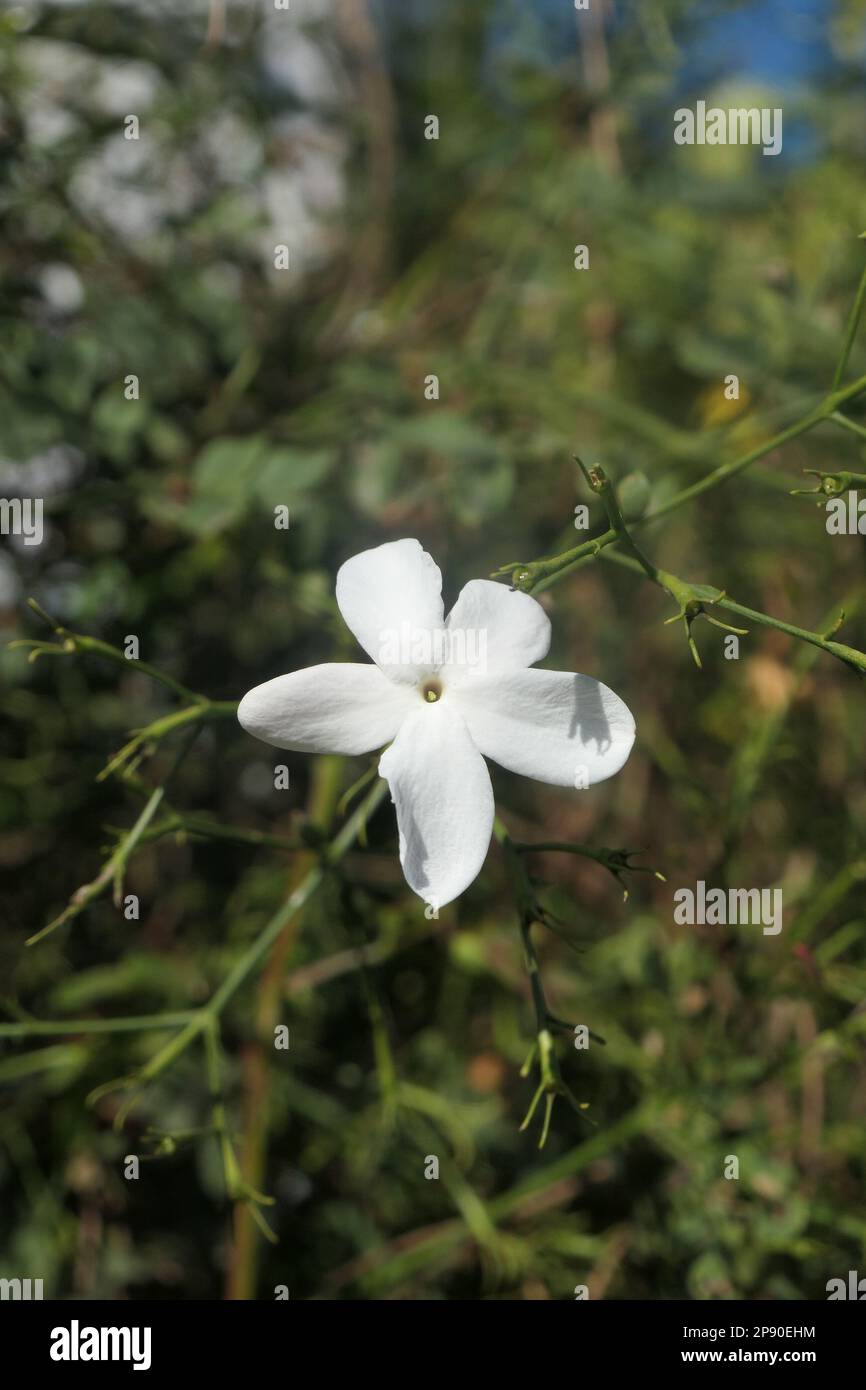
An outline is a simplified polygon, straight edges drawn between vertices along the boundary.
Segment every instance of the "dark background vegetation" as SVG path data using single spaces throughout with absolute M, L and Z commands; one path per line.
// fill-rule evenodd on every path
M 67 626 L 117 644 L 137 633 L 143 657 L 212 699 L 233 700 L 270 675 L 356 654 L 333 603 L 334 572 L 348 555 L 391 538 L 418 536 L 442 566 L 449 601 L 467 579 L 574 544 L 573 507 L 589 499 L 571 455 L 602 462 L 654 504 L 797 417 L 829 384 L 863 260 L 865 10 L 859 0 L 781 6 L 647 0 L 577 17 L 567 3 L 293 3 L 288 16 L 265 4 L 31 3 L 0 8 L 0 447 L 3 495 L 44 496 L 48 531 L 41 547 L 1 540 L 0 619 L 6 638 L 46 635 L 24 601 L 31 595 Z M 186 1051 L 116 1130 L 117 1093 L 86 1103 L 93 1089 L 142 1065 L 166 1036 L 141 1033 L 0 1041 L 0 1275 L 44 1278 L 47 1296 L 134 1298 L 300 1297 L 568 1299 L 578 1283 L 603 1298 L 813 1298 L 864 1261 L 864 688 L 840 662 L 757 627 L 728 662 L 718 629 L 695 627 L 705 669 L 696 670 L 665 594 L 639 577 L 599 560 L 549 589 L 554 666 L 598 675 L 635 711 L 639 740 L 622 775 L 580 796 L 493 772 L 500 813 L 516 835 L 641 849 L 669 882 L 633 876 L 629 901 L 598 864 L 559 854 L 532 861 L 571 940 L 539 935 L 545 983 L 555 1012 L 605 1036 L 588 1054 L 561 1043 L 562 1069 L 597 1128 L 559 1102 L 546 1148 L 519 1128 L 533 1085 L 518 1075 L 534 1030 L 511 885 L 496 846 L 472 889 L 431 922 L 401 878 L 389 806 L 288 931 L 266 971 L 239 991 L 223 1017 L 224 1083 L 231 1131 L 280 1241 L 270 1246 L 227 1200 L 217 1143 L 204 1132 L 123 1177 L 124 1155 L 153 1153 L 148 1131 L 208 1130 L 211 1115 L 201 1046 Z M 39 658 L 4 649 L 0 759 L 1 993 L 5 1019 L 106 1017 L 192 1007 L 206 999 L 310 864 L 306 853 L 173 833 L 143 843 L 128 868 L 141 919 L 127 922 L 107 894 L 34 947 L 24 940 L 58 914 L 171 766 L 179 739 L 162 741 L 131 783 L 96 776 L 130 731 L 180 704 L 144 674 L 84 655 Z M 845 640 L 866 646 L 862 538 L 829 538 L 819 509 L 789 495 L 804 467 L 863 468 L 858 440 L 827 423 L 642 534 L 659 564 L 810 629 L 849 609 Z M 297 841 L 305 825 L 338 826 L 337 800 L 367 763 L 289 755 L 291 790 L 273 790 L 274 754 L 227 719 L 207 725 L 168 788 L 174 812 Z M 674 146 L 673 109 L 696 101 L 785 107 L 784 153 Z M 784 888 L 785 930 L 674 926 L 671 893 L 696 882 Z M 273 1022 L 290 1025 L 290 1051 L 273 1052 Z M 291 246 L 292 269 L 273 270 L 275 244 Z M 590 246 L 590 270 L 573 270 L 574 244 Z M 290 531 L 274 530 L 275 504 L 290 505 Z M 740 401 L 723 399 L 726 374 L 740 376 Z M 123 399 L 127 374 L 141 378 L 141 401 Z M 140 117 L 139 142 L 121 136 L 128 113 Z M 442 1160 L 440 1181 L 423 1178 L 428 1154 Z M 423 399 L 427 374 L 440 378 L 440 400 Z M 429 113 L 440 117 L 439 141 L 422 138 Z

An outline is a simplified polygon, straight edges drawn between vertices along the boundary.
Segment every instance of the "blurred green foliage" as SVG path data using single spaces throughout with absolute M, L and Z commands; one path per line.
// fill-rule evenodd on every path
M 2 539 L 0 615 L 7 637 L 42 635 L 22 602 L 31 593 L 63 623 L 116 644 L 137 633 L 143 657 L 212 699 L 232 700 L 271 675 L 355 653 L 333 603 L 333 574 L 348 554 L 402 535 L 418 536 L 442 565 L 450 601 L 465 580 L 575 544 L 574 506 L 591 502 L 572 454 L 631 478 L 627 514 L 636 516 L 797 417 L 829 384 L 863 261 L 862 4 L 827 4 L 819 13 L 830 60 L 784 99 L 810 139 L 772 161 L 751 148 L 676 148 L 671 117 L 680 101 L 779 105 L 750 75 L 691 90 L 690 45 L 742 5 L 646 0 L 550 53 L 545 5 L 293 5 L 289 16 L 239 4 L 31 3 L 0 13 L 0 445 L 3 495 L 45 496 L 46 540 L 33 548 Z M 493 772 L 500 812 L 516 836 L 641 848 L 669 879 L 632 878 L 629 902 L 597 864 L 561 854 L 532 861 L 578 955 L 556 935 L 540 940 L 545 987 L 555 1010 L 607 1039 L 585 1053 L 560 1044 L 563 1070 L 597 1128 L 559 1104 L 545 1151 L 518 1128 L 532 1089 L 518 1074 L 534 1030 L 509 878 L 497 847 L 466 895 L 431 922 L 401 879 L 390 807 L 307 907 L 266 974 L 240 991 L 225 1014 L 223 1084 L 236 1144 L 276 1203 L 265 1213 L 281 1240 L 270 1247 L 227 1202 L 200 1047 L 186 1052 L 116 1131 L 117 1095 L 85 1104 L 92 1089 L 143 1064 L 166 1035 L 143 1033 L 0 1042 L 0 1275 L 44 1278 L 49 1296 L 197 1298 L 223 1295 L 372 1298 L 570 1298 L 577 1283 L 606 1298 L 814 1298 L 864 1260 L 864 690 L 845 667 L 774 632 L 752 630 L 731 662 L 715 628 L 698 631 L 705 671 L 697 672 L 663 593 L 601 561 L 563 579 L 544 597 L 555 626 L 550 666 L 591 672 L 620 692 L 637 716 L 638 744 L 622 775 L 581 797 Z M 141 810 L 134 787 L 96 775 L 131 730 L 178 706 L 168 690 L 92 657 L 40 658 L 3 651 L 0 852 L 5 881 L 0 983 L 5 1018 L 114 1017 L 200 1005 L 283 899 L 306 854 L 173 834 L 140 844 L 127 873 L 142 916 L 127 922 L 107 895 L 37 947 L 23 944 L 98 872 L 104 848 Z M 788 496 L 805 467 L 864 469 L 861 442 L 828 423 L 641 535 L 657 564 L 810 629 L 849 609 L 843 640 L 866 646 L 862 537 L 830 538 L 814 505 Z M 227 720 L 207 726 L 170 784 L 172 809 L 296 842 L 306 825 L 338 825 L 336 801 L 365 765 L 290 755 L 291 790 L 273 790 L 274 755 Z M 785 930 L 674 926 L 671 892 L 696 883 L 784 888 Z M 123 1156 L 154 1153 L 153 1132 L 187 1136 L 125 1181 Z M 169 739 L 137 770 L 146 791 L 165 775 L 177 748 Z M 290 1051 L 273 1052 L 272 1023 L 290 1025 Z M 590 247 L 590 270 L 573 269 L 576 244 Z M 440 1157 L 440 1181 L 424 1180 L 425 1156 Z M 726 374 L 739 375 L 740 400 L 724 400 Z M 276 505 L 290 507 L 290 530 L 274 529 Z M 273 268 L 277 245 L 290 247 L 290 270 Z M 123 139 L 128 114 L 139 116 L 139 141 Z M 726 1155 L 739 1157 L 739 1181 L 724 1179 Z M 861 343 L 848 371 L 866 371 Z M 441 138 L 422 137 L 431 111 Z

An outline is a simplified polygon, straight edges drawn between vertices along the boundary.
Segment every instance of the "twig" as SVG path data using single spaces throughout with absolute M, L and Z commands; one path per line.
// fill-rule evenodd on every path
M 564 852 L 578 855 L 593 860 L 607 869 L 623 888 L 623 900 L 627 900 L 629 894 L 628 888 L 624 886 L 622 876 L 624 872 L 644 873 L 652 875 L 661 882 L 667 882 L 665 875 L 658 869 L 629 862 L 634 855 L 643 851 L 600 848 L 577 842 L 543 841 L 530 843 L 522 842 L 512 842 L 514 849 L 523 854 L 538 852 Z
M 798 420 L 740 457 L 718 466 L 702 479 L 680 491 L 653 511 L 634 521 L 633 526 L 641 526 L 660 519 L 699 496 L 729 480 L 761 458 L 832 417 L 841 405 L 866 391 L 866 374 L 843 389 L 830 393 L 815 407 Z M 525 563 L 511 562 L 494 572 L 492 578 L 509 580 L 513 588 L 533 593 L 545 590 L 583 562 L 591 560 L 621 539 L 612 525 L 604 533 L 558 555 Z
M 142 672 L 165 686 L 181 698 L 198 703 L 208 703 L 205 697 L 192 691 L 164 671 L 148 662 L 129 657 L 119 648 L 100 639 L 71 631 L 51 617 L 34 598 L 28 598 L 27 604 L 51 629 L 60 640 L 56 643 L 42 642 L 32 639 L 19 639 L 8 644 L 10 648 L 23 647 L 32 647 L 30 660 L 34 661 L 39 655 L 48 653 L 60 655 L 91 654 L 100 656 L 117 664 Z
M 561 1095 L 584 1120 L 590 1118 L 584 1113 L 588 1105 L 578 1102 L 561 1076 L 553 1036 L 552 1029 L 565 1026 L 550 1012 L 541 981 L 539 962 L 532 937 L 532 926 L 537 922 L 549 926 L 549 915 L 537 900 L 532 883 L 521 856 L 498 817 L 494 823 L 494 835 L 504 850 L 514 884 L 521 935 L 536 1019 L 536 1040 L 521 1070 L 521 1076 L 528 1077 L 537 1058 L 539 1071 L 539 1081 L 520 1129 L 528 1129 L 540 1102 L 544 1099 L 544 1110 L 538 1147 L 543 1148 L 547 1139 L 556 1097 Z
M 866 267 L 864 267 L 847 323 L 845 336 L 839 358 L 837 362 L 833 378 L 831 390 L 835 390 L 839 387 L 847 365 L 856 335 L 866 296 Z M 862 239 L 866 234 L 860 234 Z
M 242 954 L 207 1004 L 192 1013 L 184 1027 L 135 1074 L 109 1082 L 91 1094 L 91 1099 L 116 1089 L 130 1090 L 135 1093 L 118 1112 L 116 1124 L 121 1125 L 143 1089 L 161 1076 L 216 1019 L 243 984 L 261 965 L 285 927 L 304 906 L 321 884 L 327 871 L 340 861 L 387 792 L 387 784 L 381 779 L 322 853 L 317 863 L 262 929 L 254 941 Z
M 841 611 L 830 629 L 824 634 L 807 630 L 736 602 L 717 590 L 719 596 L 712 600 L 714 605 L 744 618 L 753 623 L 775 629 L 814 646 L 844 662 L 860 675 L 866 674 L 866 653 L 841 643 L 832 640 L 832 634 L 838 631 L 845 619 L 845 613 Z M 630 557 L 617 552 L 610 552 L 604 558 L 640 574 L 642 568 Z M 687 586 L 698 591 L 701 586 Z
M 70 1036 L 80 1034 L 105 1034 L 168 1029 L 185 1025 L 193 1015 L 190 1011 L 184 1011 L 105 1019 L 62 1019 L 49 1021 L 29 1019 L 8 1023 L 0 1023 L 0 1038 L 15 1040 L 44 1036 Z
M 66 908 L 54 919 L 39 931 L 27 938 L 25 945 L 33 946 L 76 917 L 111 885 L 113 889 L 113 901 L 116 908 L 121 906 L 124 875 L 129 861 L 164 798 L 168 785 L 179 768 L 200 731 L 200 726 L 195 726 L 189 733 L 162 784 L 154 789 L 132 828 L 124 834 L 95 879 L 77 889 Z

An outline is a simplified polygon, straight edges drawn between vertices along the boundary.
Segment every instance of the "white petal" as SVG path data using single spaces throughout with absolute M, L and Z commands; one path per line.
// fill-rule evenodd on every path
M 449 684 L 468 675 L 476 676 L 523 668 L 543 659 L 548 653 L 551 635 L 550 621 L 542 606 L 531 596 L 492 581 L 479 579 L 470 581 L 463 587 L 447 620 L 449 662 L 443 669 Z
M 392 682 L 374 665 L 348 663 L 319 665 L 275 678 L 252 689 L 240 700 L 238 719 L 247 732 L 277 747 L 306 752 L 321 752 L 354 755 L 380 748 L 393 739 L 406 715 L 417 707 L 418 700 L 408 688 Z
M 421 707 L 404 722 L 393 744 L 386 750 L 379 763 L 380 774 L 388 780 L 398 819 L 400 860 L 409 886 L 424 900 L 438 909 L 454 899 L 478 876 L 488 850 L 494 818 L 493 792 L 486 764 L 470 738 L 462 719 L 446 699 Z
M 586 675 L 538 670 L 527 670 L 464 681 L 448 694 L 462 714 L 475 744 L 482 753 L 509 770 L 550 784 L 581 788 L 606 779 L 618 771 L 626 761 L 635 737 L 634 718 L 625 703 L 604 684 Z
M 338 571 L 336 586 L 337 603 L 345 621 L 363 648 L 392 679 L 416 684 L 435 669 L 434 647 L 441 647 L 444 615 L 441 593 L 441 573 L 432 558 L 415 539 L 401 539 L 363 552 L 347 560 Z

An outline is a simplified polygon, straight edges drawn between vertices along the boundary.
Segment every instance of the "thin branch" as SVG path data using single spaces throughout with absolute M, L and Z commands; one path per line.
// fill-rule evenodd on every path
M 759 445 L 735 459 L 722 464 L 698 481 L 683 489 L 653 511 L 635 521 L 632 526 L 642 526 L 666 516 L 697 497 L 729 480 L 758 460 L 833 416 L 841 405 L 866 391 L 866 375 L 845 388 L 830 394 L 815 407 L 798 420 Z M 584 561 L 592 560 L 620 539 L 612 525 L 608 530 L 558 555 L 525 563 L 511 562 L 492 573 L 494 579 L 509 579 L 513 588 L 532 593 L 544 591 Z
M 536 1039 L 520 1073 L 524 1077 L 529 1076 L 537 1058 L 539 1074 L 539 1080 L 520 1130 L 528 1129 L 540 1102 L 545 1101 L 538 1148 L 543 1148 L 548 1137 L 554 1104 L 557 1096 L 562 1096 L 584 1121 L 590 1119 L 585 1113 L 586 1106 L 578 1102 L 560 1072 L 552 1030 L 566 1026 L 550 1012 L 541 980 L 540 965 L 532 936 L 532 926 L 536 923 L 551 925 L 550 915 L 537 900 L 531 879 L 521 856 L 501 821 L 494 820 L 494 835 L 504 851 L 514 885 L 521 936 L 536 1019 Z
M 135 1074 L 108 1083 L 91 1094 L 91 1100 L 111 1090 L 123 1089 L 135 1092 L 118 1112 L 115 1123 L 121 1125 L 143 1087 L 153 1082 L 178 1060 L 188 1047 L 211 1026 L 247 979 L 258 970 L 288 923 L 300 912 L 322 883 L 328 870 L 339 862 L 360 834 L 367 821 L 384 798 L 388 789 L 386 781 L 380 780 L 321 854 L 319 859 L 284 903 L 268 921 L 251 944 L 242 954 L 207 1004 L 192 1013 L 184 1027 Z
M 866 267 L 864 267 L 847 323 L 845 336 L 834 374 L 831 390 L 835 390 L 839 387 L 846 368 L 856 335 L 866 296 Z
M 23 639 L 10 643 L 10 647 L 32 647 L 30 661 L 42 654 L 94 654 L 124 667 L 128 670 L 132 668 L 151 677 L 185 700 L 200 703 L 207 703 L 206 697 L 192 691 L 167 673 L 149 662 L 128 657 L 121 649 L 100 639 L 71 631 L 51 617 L 33 598 L 28 598 L 27 604 L 51 629 L 60 640 L 56 643 L 49 643 L 28 639 Z
M 206 816 L 173 812 L 146 831 L 141 837 L 142 842 L 151 842 L 173 834 L 181 838 L 189 838 L 193 840 L 215 840 L 266 848 L 271 848 L 292 852 L 298 852 L 310 848 L 301 842 L 292 841 L 260 831 L 243 827 L 223 825 Z
M 600 848 L 577 842 L 556 841 L 528 842 L 512 842 L 514 849 L 523 854 L 531 853 L 562 852 L 578 855 L 589 859 L 605 867 L 623 887 L 623 897 L 625 901 L 628 897 L 628 888 L 624 887 L 622 876 L 624 872 L 644 873 L 652 875 L 661 882 L 666 882 L 666 876 L 658 869 L 629 862 L 634 855 L 643 851 Z
M 106 1034 L 166 1029 L 183 1026 L 194 1016 L 189 1011 L 103 1019 L 64 1019 L 48 1021 L 28 1019 L 9 1023 L 0 1023 L 0 1038 L 15 1040 L 45 1036 L 70 1036 L 80 1034 Z
M 119 908 L 121 904 L 124 877 L 128 863 L 165 796 L 167 787 L 179 768 L 200 731 L 200 726 L 195 726 L 190 731 L 163 782 L 154 789 L 132 828 L 123 835 L 113 852 L 106 860 L 96 878 L 76 890 L 66 908 L 54 919 L 26 940 L 25 945 L 32 946 L 41 941 L 65 924 L 73 920 L 111 885 L 114 905 Z
M 839 425 L 862 439 L 866 439 L 866 428 L 838 411 L 834 411 L 828 418 L 833 422 Z
M 117 773 L 125 774 L 136 767 L 142 756 L 152 744 L 159 742 L 168 735 L 189 724 L 236 717 L 237 702 L 219 702 L 202 699 L 200 702 L 158 718 L 135 732 L 132 737 L 109 761 L 97 776 L 97 780 L 102 781 Z
M 805 629 L 739 603 L 716 591 L 720 596 L 712 600 L 713 605 L 742 617 L 753 623 L 774 629 L 817 647 L 824 652 L 835 657 L 853 669 L 860 675 L 866 675 L 866 653 L 842 643 L 832 640 L 832 634 L 838 631 L 844 621 L 845 615 L 842 611 L 828 632 L 823 634 Z M 636 573 L 643 573 L 642 568 L 629 556 L 611 550 L 604 558 Z M 700 586 L 686 586 L 699 590 Z

